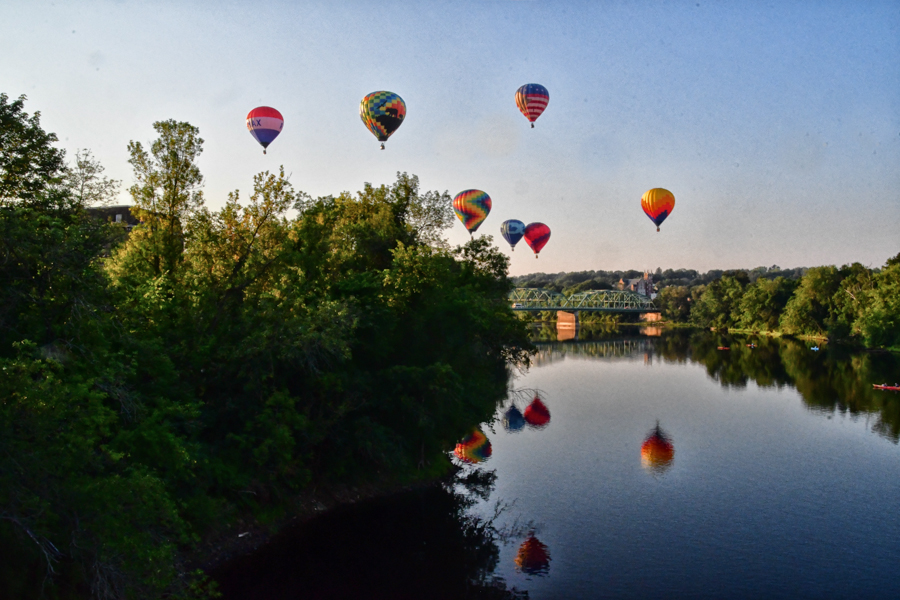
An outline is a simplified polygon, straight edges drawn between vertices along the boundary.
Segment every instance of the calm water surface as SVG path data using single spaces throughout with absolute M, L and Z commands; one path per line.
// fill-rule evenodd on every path
M 900 363 L 895 356 L 851 354 L 831 347 L 815 352 L 801 342 L 715 336 L 709 333 L 676 332 L 655 337 L 632 332 L 581 332 L 589 340 L 542 343 L 535 365 L 510 383 L 514 391 L 493 420 L 480 428 L 490 442 L 490 457 L 480 462 L 465 463 L 458 483 L 339 510 L 290 532 L 256 554 L 234 562 L 215 573 L 227 598 L 585 598 L 662 596 L 680 598 L 900 598 L 900 514 L 900 393 L 872 391 L 870 383 L 900 380 Z M 512 407 L 539 423 L 526 409 L 537 394 L 550 412 L 550 422 L 541 428 L 521 423 Z M 460 454 L 476 462 L 487 453 L 483 443 L 479 452 Z

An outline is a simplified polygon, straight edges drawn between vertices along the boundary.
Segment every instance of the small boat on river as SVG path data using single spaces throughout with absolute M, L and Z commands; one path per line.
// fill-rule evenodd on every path
M 875 389 L 895 391 L 900 391 L 900 385 L 896 384 L 892 386 L 885 384 L 873 384 L 873 388 Z
M 730 347 L 726 347 L 721 346 L 717 347 L 717 350 L 730 350 Z

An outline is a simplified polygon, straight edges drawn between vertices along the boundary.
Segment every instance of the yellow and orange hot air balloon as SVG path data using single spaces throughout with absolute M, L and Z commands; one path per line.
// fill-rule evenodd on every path
M 520 547 L 515 558 L 515 563 L 518 570 L 530 575 L 545 575 L 549 572 L 550 555 L 548 547 L 536 538 L 531 532 Z
M 651 431 L 641 447 L 641 458 L 642 466 L 653 474 L 660 475 L 670 468 L 674 459 L 674 447 L 669 436 L 665 434 L 658 425 Z
M 674 195 L 668 190 L 661 188 L 653 188 L 644 193 L 641 199 L 641 206 L 644 211 L 657 227 L 657 232 L 662 223 L 671 213 L 674 208 L 675 202 Z

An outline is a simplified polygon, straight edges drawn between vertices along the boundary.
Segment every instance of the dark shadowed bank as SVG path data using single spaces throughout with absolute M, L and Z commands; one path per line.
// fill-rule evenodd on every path
M 421 192 L 417 177 L 398 174 L 396 184 L 314 199 L 294 190 L 283 171 L 257 174 L 247 200 L 233 192 L 218 212 L 206 208 L 196 161 L 204 146 L 196 127 L 168 120 L 154 124 L 159 137 L 147 147 L 134 141 L 128 147 L 135 180 L 129 191 L 139 223 L 127 236 L 120 226 L 91 217 L 86 207 L 111 200 L 118 186 L 85 151 L 69 164 L 35 114 L 24 113 L 24 101 L 0 95 L 0 546 L 0 596 L 12 598 L 199 598 L 213 593 L 205 575 L 188 565 L 205 563 L 211 545 L 244 527 L 273 531 L 319 490 L 347 490 L 376 481 L 386 488 L 440 476 L 451 468 L 446 451 L 475 424 L 488 419 L 505 393 L 509 366 L 529 360 L 528 332 L 508 307 L 507 259 L 484 237 L 450 249 L 440 235 L 453 218 L 447 193 Z

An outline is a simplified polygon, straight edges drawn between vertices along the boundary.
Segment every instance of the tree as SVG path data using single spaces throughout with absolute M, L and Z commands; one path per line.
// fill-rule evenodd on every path
M 691 310 L 691 322 L 706 327 L 714 327 L 718 329 L 733 327 L 740 319 L 739 307 L 745 288 L 749 282 L 748 274 L 743 271 L 727 271 L 723 276 L 708 285 L 699 298 L 694 297 Z
M 859 331 L 865 344 L 870 347 L 880 347 L 900 349 L 900 259 L 900 254 L 893 259 L 889 259 L 884 269 L 874 276 L 874 288 L 866 291 L 864 305 L 854 324 L 854 329 Z
M 143 226 L 135 229 L 129 241 L 129 256 L 139 259 L 130 263 L 128 267 L 146 270 L 155 277 L 176 270 L 183 251 L 183 223 L 197 210 L 203 206 L 204 201 L 201 189 L 203 178 L 195 161 L 201 153 L 204 140 L 199 137 L 199 130 L 188 123 L 169 120 L 152 124 L 159 136 L 152 144 L 149 154 L 140 142 L 128 143 L 129 161 L 134 170 L 135 183 L 129 190 L 136 207 L 136 216 L 143 222 Z
M 60 182 L 65 172 L 64 150 L 52 146 L 58 139 L 55 134 L 45 132 L 40 125 L 40 112 L 35 112 L 30 118 L 23 109 L 26 98 L 23 94 L 19 99 L 10 103 L 5 93 L 0 93 L 0 208 L 14 202 L 30 201 L 37 195 Z
M 663 288 L 659 293 L 655 301 L 660 308 L 665 319 L 676 322 L 687 322 L 691 312 L 690 289 L 685 286 L 669 286 Z
M 738 310 L 740 314 L 739 324 L 742 328 L 767 331 L 777 331 L 781 315 L 790 298 L 797 286 L 797 282 L 780 276 L 772 280 L 759 277 L 754 284 L 748 286 L 741 300 Z
M 841 280 L 841 274 L 835 266 L 823 266 L 809 269 L 786 306 L 780 322 L 783 332 L 791 334 L 801 334 L 824 335 L 828 330 L 832 313 L 834 297 L 839 288 Z
M 65 177 L 65 184 L 81 206 L 102 206 L 111 204 L 117 197 L 121 182 L 107 177 L 103 175 L 104 167 L 96 160 L 88 149 L 76 150 L 75 162 L 67 170 Z

